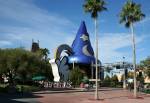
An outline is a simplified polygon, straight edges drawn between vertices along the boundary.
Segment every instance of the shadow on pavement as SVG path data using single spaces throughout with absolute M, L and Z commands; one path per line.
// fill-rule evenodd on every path
M 63 93 L 70 93 L 83 92 L 93 92 L 96 90 L 94 89 L 87 89 L 81 88 L 83 89 L 79 88 L 81 89 L 71 88 L 48 88 L 50 89 L 46 89 L 42 91 L 32 93 L 35 94 L 50 94 Z M 110 89 L 104 88 L 98 90 L 101 91 L 112 91 L 116 90 L 114 91 L 118 90 L 122 90 L 122 88 L 117 88 L 119 89 L 114 88 L 110 88 L 112 89 L 108 88 Z
M 102 99 L 112 99 L 125 97 L 130 97 L 128 96 L 117 96 L 108 98 L 107 97 L 105 98 Z
M 42 96 L 37 96 L 31 93 L 22 93 L 24 94 L 16 93 L 6 93 L 8 94 L 4 93 L 0 93 L 0 103 L 33 103 L 31 101 L 29 102 L 24 101 L 24 99 L 30 99 L 31 100 L 35 98 L 42 98 Z M 20 101 L 17 101 L 17 99 L 20 99 Z M 38 103 L 40 102 L 35 102 Z
M 33 92 L 33 94 L 51 94 L 64 93 L 69 93 L 82 92 L 91 92 L 94 90 L 86 89 L 82 89 L 68 88 L 51 88 L 37 92 Z

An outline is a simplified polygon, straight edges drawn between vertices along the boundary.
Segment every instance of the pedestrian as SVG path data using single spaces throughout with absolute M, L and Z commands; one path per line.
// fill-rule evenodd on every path
M 129 89 L 131 93 L 132 87 L 131 83 L 128 84 L 129 88 Z

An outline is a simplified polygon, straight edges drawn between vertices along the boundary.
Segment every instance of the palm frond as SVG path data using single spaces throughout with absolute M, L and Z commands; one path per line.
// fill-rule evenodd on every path
M 108 9 L 105 7 L 106 4 L 104 0 L 85 0 L 85 4 L 83 6 L 85 12 L 91 13 L 91 17 L 93 18 L 97 18 L 98 16 L 98 12 L 101 12 Z
M 134 3 L 132 0 L 128 0 L 124 6 L 123 7 L 119 16 L 120 16 L 120 23 L 124 23 L 126 27 L 129 27 L 131 23 L 137 22 L 141 20 L 145 17 L 145 13 L 144 15 L 141 10 L 141 5 L 139 4 Z

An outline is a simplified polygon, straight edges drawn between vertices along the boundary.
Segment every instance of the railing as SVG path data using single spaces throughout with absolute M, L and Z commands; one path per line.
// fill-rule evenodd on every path
M 43 83 L 45 88 L 72 88 L 72 82 L 45 82 Z

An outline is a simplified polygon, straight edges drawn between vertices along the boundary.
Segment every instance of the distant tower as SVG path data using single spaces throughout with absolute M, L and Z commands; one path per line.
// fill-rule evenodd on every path
M 38 42 L 34 42 L 33 38 L 32 40 L 32 46 L 31 51 L 33 52 L 37 52 L 35 51 L 39 50 L 39 39 Z

